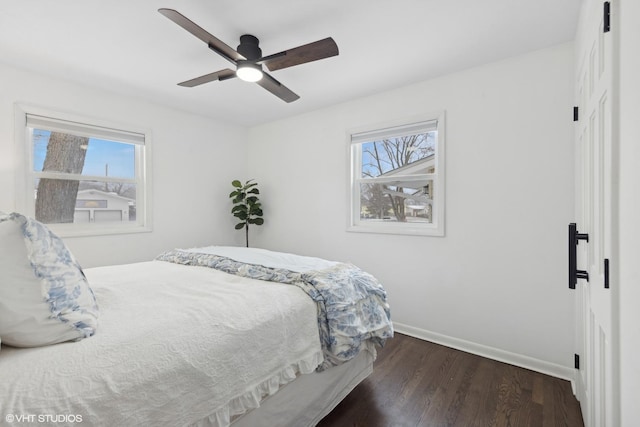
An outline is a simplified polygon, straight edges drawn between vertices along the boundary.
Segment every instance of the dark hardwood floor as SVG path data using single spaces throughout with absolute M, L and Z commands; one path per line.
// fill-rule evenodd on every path
M 564 426 L 571 427 L 582 427 L 583 423 L 578 402 L 572 394 L 570 382 L 397 333 L 378 353 L 373 374 L 359 385 L 328 415 L 320 422 L 319 427 L 361 426 L 366 427 L 442 426 L 483 427 L 495 426 L 528 427 Z

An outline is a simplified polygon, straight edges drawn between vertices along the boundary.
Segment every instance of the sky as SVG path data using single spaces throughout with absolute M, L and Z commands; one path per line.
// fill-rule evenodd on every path
M 135 145 L 133 144 L 110 141 L 93 138 L 90 137 L 82 175 L 105 176 L 107 169 L 105 165 L 108 165 L 108 176 L 112 177 L 132 179 L 135 178 Z M 34 171 L 41 171 L 45 160 L 48 141 L 51 132 L 49 131 L 34 129 Z

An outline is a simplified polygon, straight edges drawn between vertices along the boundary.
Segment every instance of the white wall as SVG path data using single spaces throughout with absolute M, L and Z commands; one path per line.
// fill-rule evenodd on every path
M 520 354 L 539 361 L 556 374 L 566 374 L 573 361 L 573 296 L 567 285 L 566 227 L 573 218 L 573 154 L 572 150 L 573 60 L 572 44 L 566 44 L 288 119 L 255 127 L 249 130 L 249 174 L 260 183 L 265 213 L 265 226 L 254 230 L 255 246 L 352 262 L 379 277 L 388 292 L 394 321 L 428 336 L 445 338 L 468 347 L 496 349 L 515 361 Z M 349 173 L 346 129 L 446 109 L 446 234 L 445 238 L 347 233 Z
M 640 270 L 637 263 L 640 258 L 640 198 L 638 194 L 638 186 L 640 182 L 640 108 L 640 57 L 638 53 L 640 49 L 640 2 L 633 0 L 620 0 L 620 7 L 620 113 L 619 226 L 619 294 L 620 350 L 621 416 L 622 426 L 635 426 L 640 418 L 640 406 L 637 401 L 640 394 L 640 366 L 637 361 L 640 350 L 640 312 L 638 305 L 640 298 Z
M 15 173 L 14 103 L 24 103 L 149 129 L 152 133 L 153 191 L 152 195 L 153 213 L 153 231 L 148 233 L 92 237 L 65 238 L 67 244 L 84 267 L 132 262 L 151 259 L 163 251 L 171 248 L 209 244 L 241 244 L 242 236 L 233 229 L 233 218 L 229 212 L 231 206 L 228 197 L 232 179 L 246 176 L 246 130 L 136 99 L 69 83 L 13 68 L 0 64 L 0 184 L 0 211 L 11 211 L 15 210 L 14 177 Z

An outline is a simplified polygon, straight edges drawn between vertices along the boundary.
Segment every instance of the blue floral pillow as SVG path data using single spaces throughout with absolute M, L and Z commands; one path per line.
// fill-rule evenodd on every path
M 19 347 L 33 347 L 86 338 L 95 333 L 99 313 L 95 297 L 80 266 L 62 240 L 41 223 L 17 213 L 0 214 L 0 334 L 3 344 Z

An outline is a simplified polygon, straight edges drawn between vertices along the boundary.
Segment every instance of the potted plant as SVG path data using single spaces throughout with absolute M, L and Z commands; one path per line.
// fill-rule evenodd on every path
M 233 206 L 231 213 L 241 221 L 234 228 L 238 230 L 245 228 L 246 242 L 246 247 L 249 247 L 249 224 L 260 225 L 264 224 L 263 213 L 258 196 L 260 194 L 257 183 L 252 180 L 248 180 L 243 184 L 238 179 L 231 182 L 234 189 L 229 196 L 232 200 Z

